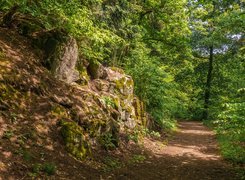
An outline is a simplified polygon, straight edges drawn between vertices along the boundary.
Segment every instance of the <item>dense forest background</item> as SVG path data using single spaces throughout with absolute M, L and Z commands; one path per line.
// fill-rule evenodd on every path
M 176 119 L 204 120 L 215 127 L 218 133 L 224 156 L 238 162 L 244 162 L 245 120 L 245 107 L 244 96 L 245 92 L 244 37 L 245 18 L 243 1 L 237 0 L 177 0 L 116 0 L 41 0 L 7 0 L 0 2 L 0 10 L 5 13 L 17 9 L 20 13 L 28 15 L 38 21 L 41 27 L 47 30 L 59 29 L 75 37 L 78 42 L 82 61 L 87 61 L 91 63 L 100 63 L 106 66 L 113 66 L 120 67 L 133 77 L 135 84 L 135 92 L 146 105 L 146 109 L 158 127 L 165 129 L 174 128 Z M 20 33 L 27 35 L 38 28 L 36 21 L 33 26 L 23 26 Z

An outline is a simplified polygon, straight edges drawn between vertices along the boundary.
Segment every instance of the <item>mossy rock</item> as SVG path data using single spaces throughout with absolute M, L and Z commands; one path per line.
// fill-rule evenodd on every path
M 137 119 L 141 121 L 142 119 L 142 109 L 141 102 L 136 96 L 134 99 L 133 105 L 135 109 L 135 114 L 137 118 Z
M 91 148 L 88 142 L 85 137 L 85 133 L 82 127 L 80 127 L 77 123 L 70 121 L 70 122 L 62 120 L 60 124 L 62 128 L 61 129 L 61 133 L 64 140 L 67 151 L 72 155 L 78 159 L 83 159 L 87 156 L 91 155 Z
M 129 87 L 134 85 L 134 82 L 132 78 L 130 78 L 132 77 L 128 78 L 127 77 L 126 86 Z
M 35 35 L 36 36 L 32 38 L 32 45 L 44 51 L 45 55 L 44 59 L 42 63 L 47 69 L 51 70 L 52 68 L 52 64 L 54 63 L 55 59 L 58 55 L 57 56 L 57 51 L 62 45 L 63 44 L 69 40 L 69 37 L 67 33 L 64 29 L 52 29 L 54 30 L 46 31 L 42 31 L 39 33 Z
M 139 100 L 139 98 L 138 97 L 134 97 L 134 99 L 133 106 L 135 110 L 135 114 L 137 121 L 137 122 L 140 126 L 147 127 L 149 124 L 149 117 L 146 111 L 145 110 L 145 106 L 143 102 Z
M 120 98 L 116 96 L 112 98 L 113 100 L 114 106 L 115 104 L 115 109 L 117 110 L 121 110 L 121 106 L 120 103 L 121 105 Z
M 122 77 L 122 78 L 115 80 L 116 86 L 117 89 L 121 92 L 123 92 L 126 80 L 126 77 Z
M 133 87 L 134 83 L 132 79 L 130 77 L 124 76 L 122 77 L 114 80 L 116 89 L 120 94 L 125 95 L 133 94 Z

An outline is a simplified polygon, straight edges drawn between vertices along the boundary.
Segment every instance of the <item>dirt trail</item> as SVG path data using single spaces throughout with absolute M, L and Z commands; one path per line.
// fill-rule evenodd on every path
M 160 179 L 173 180 L 191 180 L 195 179 L 199 180 L 204 179 L 211 179 L 216 180 L 227 179 L 237 179 L 231 165 L 226 162 L 220 157 L 218 148 L 214 133 L 204 126 L 199 122 L 179 122 L 179 130 L 165 148 L 157 145 L 150 141 L 145 143 L 146 149 L 150 150 L 154 149 L 152 158 L 139 165 L 136 165 L 132 167 L 128 167 L 120 170 L 113 175 L 112 178 L 119 179 L 139 179 L 156 180 Z

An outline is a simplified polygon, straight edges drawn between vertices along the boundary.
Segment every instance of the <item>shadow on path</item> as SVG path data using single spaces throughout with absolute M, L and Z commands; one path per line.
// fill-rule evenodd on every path
M 144 143 L 146 150 L 147 151 L 152 153 L 152 158 L 144 162 L 144 163 L 118 170 L 113 176 L 112 174 L 112 179 L 139 179 L 156 180 L 160 179 L 165 180 L 200 180 L 204 179 L 217 180 L 232 180 L 237 179 L 231 165 L 230 165 L 221 158 L 219 154 L 219 151 L 214 133 L 204 126 L 199 122 L 179 122 L 179 131 L 175 134 L 174 138 L 170 141 L 168 145 L 164 147 L 162 146 L 157 148 L 153 147 L 153 143 L 149 141 Z

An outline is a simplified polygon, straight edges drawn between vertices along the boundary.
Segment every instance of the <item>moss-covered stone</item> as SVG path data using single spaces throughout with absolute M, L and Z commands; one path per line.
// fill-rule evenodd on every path
M 137 121 L 138 124 L 144 127 L 147 127 L 149 117 L 148 116 L 146 112 L 145 111 L 145 107 L 143 102 L 141 101 L 136 97 L 135 96 L 133 105 L 135 110 L 135 114 Z
M 116 85 L 117 90 L 119 90 L 119 92 L 123 93 L 124 91 L 125 84 L 126 78 L 127 77 L 123 77 L 115 80 L 113 81 L 117 84 Z
M 134 99 L 134 103 L 133 103 L 135 110 L 135 114 L 137 118 L 137 119 L 141 120 L 141 115 L 142 111 L 141 113 L 142 108 L 141 110 L 141 104 L 140 100 L 136 97 Z
M 78 159 L 83 159 L 87 156 L 91 154 L 91 149 L 89 144 L 85 137 L 85 134 L 83 128 L 78 125 L 77 123 L 70 121 L 71 122 L 65 121 L 64 120 L 60 123 L 61 125 L 61 132 L 62 136 L 64 139 L 65 145 L 67 149 L 68 152 Z
M 115 107 L 116 110 L 120 110 L 121 108 L 120 102 L 120 98 L 116 96 L 117 97 L 113 97 L 113 100 Z

